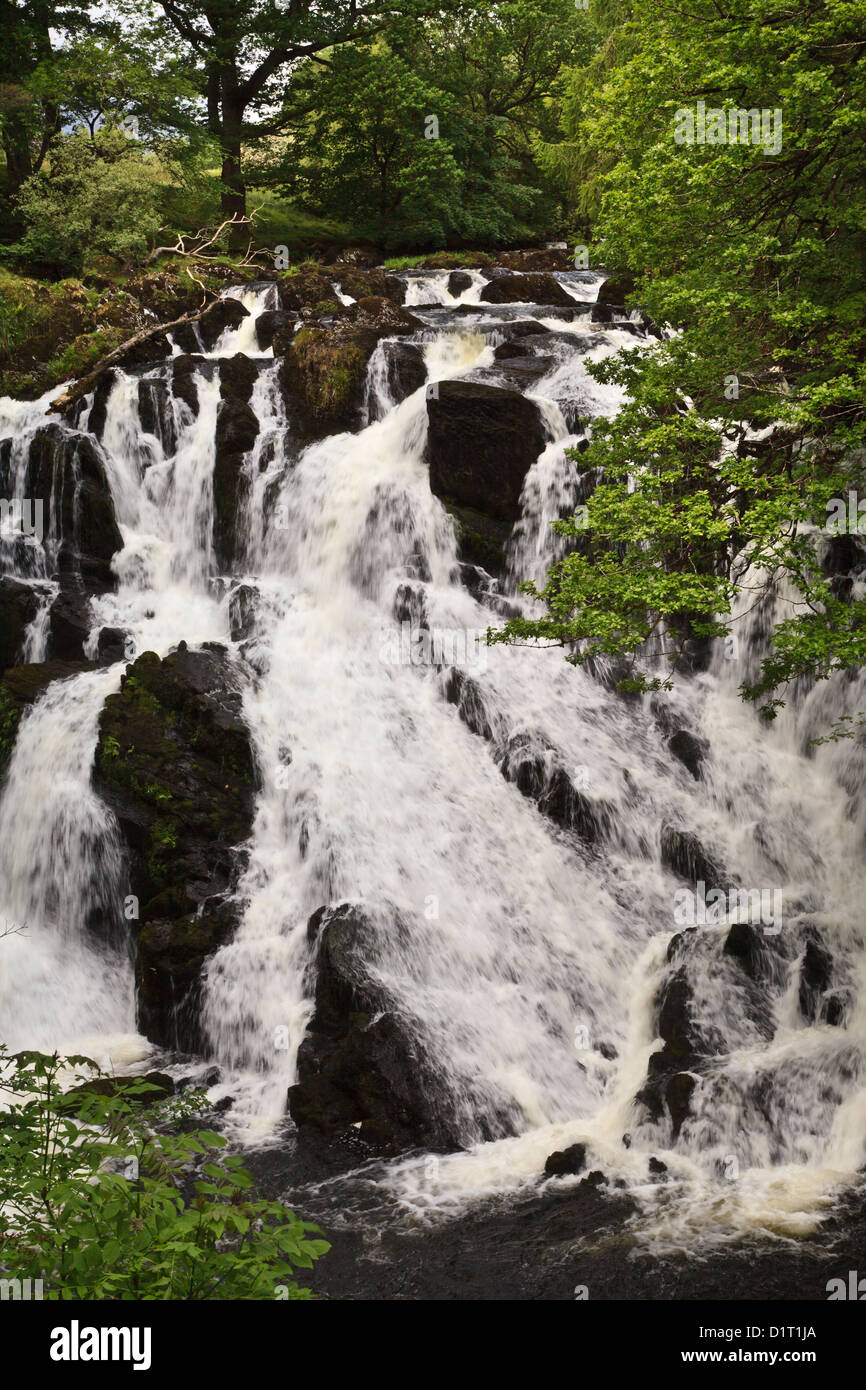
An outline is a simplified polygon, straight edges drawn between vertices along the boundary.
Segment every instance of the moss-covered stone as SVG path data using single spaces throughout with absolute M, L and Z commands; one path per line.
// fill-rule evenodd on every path
M 245 861 L 241 847 L 251 834 L 256 774 L 248 732 L 242 718 L 240 686 L 225 650 L 214 646 L 192 652 L 184 644 L 163 660 L 150 651 L 128 666 L 119 691 L 107 699 L 101 715 L 94 770 L 94 784 L 116 816 L 130 856 L 130 890 L 138 899 L 140 928 L 136 957 L 139 1027 L 155 1043 L 194 1050 L 199 1046 L 199 985 L 203 962 L 234 930 L 237 910 L 227 898 Z

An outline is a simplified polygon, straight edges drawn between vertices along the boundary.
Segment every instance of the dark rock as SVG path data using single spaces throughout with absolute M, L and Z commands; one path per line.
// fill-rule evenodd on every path
M 742 922 L 733 924 L 724 943 L 724 954 L 734 957 L 750 979 L 757 980 L 761 977 L 766 956 L 766 952 L 761 935 L 753 924 Z
M 604 1173 L 600 1170 L 592 1170 L 583 1181 L 581 1186 L 586 1186 L 597 1189 L 607 1185 L 607 1179 Z
M 114 587 L 111 559 L 123 544 L 102 459 L 95 445 L 86 437 L 66 431 L 62 426 L 53 423 L 38 429 L 31 442 L 27 467 L 27 496 L 43 500 L 46 525 L 46 543 L 56 547 L 57 567 L 61 573 L 78 575 L 87 593 L 103 592 Z
M 335 1138 L 353 1128 L 370 1153 L 395 1154 L 417 1146 L 445 1152 L 460 1147 L 460 1136 L 448 1115 L 443 1087 L 376 975 L 379 929 L 406 930 L 397 919 L 383 929 L 358 905 L 345 904 L 333 909 L 322 908 L 310 920 L 307 933 L 316 943 L 315 1011 L 298 1056 L 298 1082 L 288 1090 L 289 1110 L 302 1135 L 310 1130 Z
M 183 354 L 196 355 L 202 353 L 203 345 L 194 322 L 187 322 L 179 325 L 171 331 L 174 342 Z
M 487 284 L 481 292 L 480 298 L 483 303 L 493 304 L 524 303 L 570 307 L 574 305 L 573 297 L 549 274 L 528 275 L 509 275 L 498 277 Z
M 725 885 L 722 873 L 703 847 L 696 834 L 668 825 L 662 828 L 661 841 L 661 863 L 691 883 L 704 882 L 708 888 L 720 888 Z
M 446 509 L 455 522 L 458 547 L 458 557 L 461 562 L 479 567 L 492 575 L 503 575 L 506 566 L 505 547 L 511 532 L 510 523 L 498 521 L 471 508 L 457 506 L 453 503 L 446 503 Z
M 101 440 L 106 421 L 108 400 L 117 378 L 114 368 L 107 368 L 99 377 L 93 393 L 93 398 L 87 420 L 87 430 L 97 438 Z
M 138 409 L 141 428 L 145 433 L 152 434 L 159 442 L 166 457 L 170 457 L 176 452 L 177 442 L 173 404 L 173 394 L 168 381 L 164 378 L 143 378 L 138 381 Z
M 100 630 L 97 640 L 97 647 L 98 659 L 103 662 L 112 663 L 126 658 L 126 645 L 127 635 L 122 628 L 104 627 Z
M 657 1175 L 661 1175 L 667 1173 L 668 1169 L 666 1164 L 654 1156 L 651 1156 L 648 1165 L 650 1174 Z
M 198 413 L 199 403 L 196 383 L 194 379 L 194 374 L 202 360 L 201 356 L 195 356 L 186 354 L 175 358 L 172 367 L 172 390 L 175 397 L 183 401 L 189 408 L 195 417 Z M 197 346 L 193 351 L 197 354 L 199 350 Z
M 40 609 L 40 589 L 10 576 L 5 576 L 0 579 L 0 673 L 17 662 L 20 658 L 27 631 Z
M 108 697 L 101 713 L 93 785 L 115 815 L 128 852 L 131 891 L 140 901 L 140 925 L 136 956 L 139 1027 L 155 1044 L 199 1052 L 203 1044 L 200 1028 L 200 985 L 203 962 L 234 932 L 239 908 L 228 897 L 244 864 L 243 846 L 251 831 L 257 777 L 248 732 L 241 716 L 241 684 L 225 651 L 213 646 L 191 653 L 184 644 L 163 660 L 146 652 L 127 668 L 119 692 Z
M 221 400 L 217 414 L 214 469 L 213 474 L 214 524 L 214 545 L 218 566 L 224 571 L 229 571 L 238 551 L 238 526 L 250 488 L 250 478 L 244 467 L 246 455 L 252 450 L 258 434 L 259 422 L 251 406 L 233 397 Z
M 90 633 L 91 621 L 87 595 L 73 587 L 61 591 L 52 603 L 49 616 L 49 628 L 50 632 L 49 649 L 51 658 L 66 661 L 85 661 L 84 645 Z
M 205 351 L 212 352 L 225 329 L 237 329 L 249 312 L 237 298 L 220 298 L 205 310 L 198 319 L 198 333 Z
M 125 1100 L 136 1106 L 148 1108 L 165 1100 L 175 1094 L 175 1084 L 172 1078 L 164 1073 L 154 1071 L 147 1074 L 116 1077 L 96 1077 L 64 1092 L 57 1107 L 65 1114 L 81 1113 L 91 1098 L 108 1098 Z M 139 1091 L 142 1084 L 152 1089 Z
M 586 1167 L 586 1156 L 587 1146 L 583 1143 L 576 1143 L 561 1151 L 554 1151 L 546 1160 L 544 1170 L 545 1175 L 553 1176 L 577 1175 Z
M 803 1017 L 811 1021 L 815 1020 L 819 1013 L 822 995 L 831 985 L 833 973 L 833 957 L 814 929 L 810 929 L 800 970 L 799 991 L 799 1005 Z
M 537 406 L 516 391 L 462 380 L 439 382 L 437 393 L 428 395 L 428 450 L 431 489 L 438 495 L 459 506 L 471 508 L 499 520 L 512 522 L 518 519 L 520 496 L 526 474 L 545 446 L 546 434 Z
M 674 755 L 687 769 L 696 780 L 700 780 L 701 772 L 701 765 L 708 751 L 706 743 L 685 729 L 679 729 L 668 739 L 668 747 Z
M 539 248 L 535 249 L 501 252 L 497 259 L 498 265 L 517 272 L 564 271 L 573 269 L 573 259 L 567 248 Z
M 171 352 L 171 345 L 167 335 L 163 332 L 157 332 L 129 348 L 117 361 L 118 365 L 125 370 L 141 366 L 145 366 L 170 356 Z
M 258 376 L 258 369 L 255 363 L 241 352 L 232 357 L 221 359 L 219 367 L 219 381 L 220 395 L 223 400 L 230 399 L 245 403 L 249 402 Z M 257 425 L 255 433 L 259 432 Z
M 447 289 L 449 293 L 455 298 L 470 288 L 473 282 L 472 276 L 468 273 L 464 271 L 453 271 L 449 276 Z
M 427 372 L 422 349 L 416 344 L 398 339 L 394 341 L 385 341 L 381 347 L 386 359 L 388 378 L 388 386 L 392 401 L 397 405 L 425 384 L 427 377 Z
M 628 297 L 634 294 L 635 285 L 634 278 L 631 274 L 625 273 L 618 276 L 608 277 L 600 287 L 596 303 L 601 304 L 623 305 Z
M 256 318 L 255 328 L 258 346 L 264 350 L 274 345 L 276 335 L 281 334 L 293 335 L 294 328 L 298 321 L 298 315 L 287 310 L 274 310 L 264 312 Z

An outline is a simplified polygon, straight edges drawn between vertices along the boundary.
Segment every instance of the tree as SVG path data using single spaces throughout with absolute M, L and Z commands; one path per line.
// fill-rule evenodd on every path
M 207 101 L 207 130 L 218 141 L 222 154 L 222 209 L 225 216 L 246 214 L 246 194 L 242 158 L 243 142 L 259 140 L 274 129 L 265 117 L 279 100 L 284 73 L 327 50 L 380 33 L 400 15 L 424 13 L 431 0 L 348 0 L 291 0 L 283 6 L 264 0 L 160 0 L 160 7 L 170 28 L 188 45 L 196 61 L 201 92 Z M 141 11 L 137 0 L 133 10 Z
M 599 173 L 600 212 L 596 230 L 608 266 L 637 274 L 634 297 L 656 321 L 679 329 L 678 338 L 591 368 L 598 377 L 624 386 L 632 399 L 613 421 L 596 423 L 585 466 L 602 470 L 603 480 L 581 516 L 558 526 L 573 545 L 541 593 L 548 616 L 510 624 L 494 640 L 553 640 L 567 645 L 571 660 L 585 661 L 594 649 L 634 657 L 651 634 L 659 635 L 674 667 L 689 635 L 710 638 L 726 631 L 734 599 L 747 582 L 757 601 L 781 582 L 793 583 L 800 599 L 774 633 L 774 650 L 742 693 L 774 715 L 783 685 L 800 675 L 822 677 L 866 660 L 866 602 L 843 592 L 821 565 L 814 527 L 825 533 L 833 500 L 866 486 L 866 292 L 866 192 L 861 175 L 866 122 L 866 39 L 857 0 L 811 1 L 781 12 L 772 0 L 697 0 L 687 17 L 658 0 L 649 0 L 611 30 L 619 55 L 584 92 L 577 131 L 583 161 Z M 782 112 L 782 148 L 768 141 L 737 141 L 679 143 L 674 134 L 699 101 L 726 114 L 716 131 L 730 130 L 729 111 Z M 659 683 L 633 674 L 638 689 Z M 743 582 L 743 556 L 753 563 Z
M 18 193 L 17 208 L 25 227 L 20 241 L 11 250 L 34 261 L 48 265 L 67 274 L 79 274 L 86 250 L 99 251 L 126 265 L 147 252 L 148 244 L 160 226 L 161 170 L 154 159 L 117 127 L 110 126 L 97 130 L 92 138 L 83 132 L 56 139 L 51 147 L 50 165 L 29 178 Z

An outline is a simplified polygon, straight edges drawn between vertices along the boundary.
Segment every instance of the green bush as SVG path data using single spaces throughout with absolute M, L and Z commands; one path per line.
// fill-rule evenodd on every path
M 208 1130 L 173 1135 L 165 1131 L 201 1106 L 201 1092 L 144 1107 L 164 1092 L 142 1078 L 112 1081 L 87 1057 L 23 1052 L 12 1055 L 0 1046 L 0 1089 L 9 1099 L 8 1109 L 0 1112 L 0 1277 L 12 1279 L 42 1279 L 44 1299 L 191 1300 L 311 1299 L 313 1294 L 293 1281 L 295 1268 L 309 1269 L 329 1247 L 316 1228 L 300 1220 L 278 1202 L 250 1199 L 252 1180 L 238 1156 L 226 1155 L 226 1138 Z

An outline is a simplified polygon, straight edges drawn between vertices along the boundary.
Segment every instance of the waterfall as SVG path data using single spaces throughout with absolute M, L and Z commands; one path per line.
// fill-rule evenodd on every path
M 453 518 L 431 490 L 426 455 L 429 389 L 455 379 L 508 385 L 538 403 L 547 443 L 526 477 L 499 602 L 532 610 L 517 588 L 566 553 L 549 524 L 581 503 L 593 481 L 565 451 L 591 436 L 593 420 L 616 411 L 621 396 L 588 377 L 587 362 L 636 342 L 631 332 L 590 322 L 585 311 L 482 305 L 483 273 L 469 270 L 469 286 L 452 295 L 447 272 L 405 272 L 407 301 L 425 325 L 407 341 L 419 349 L 428 381 L 398 400 L 382 344 L 369 361 L 365 426 L 311 443 L 293 436 L 272 354 L 256 347 L 255 317 L 276 304 L 274 286 L 228 290 L 249 312 L 192 370 L 197 409 L 173 389 L 172 360 L 139 371 L 116 369 L 98 444 L 124 545 L 113 561 L 118 587 L 91 597 L 92 641 L 103 626 L 127 632 L 130 654 L 218 641 L 235 655 L 261 781 L 248 860 L 238 887 L 240 929 L 207 963 L 203 1028 L 235 1101 L 229 1123 L 247 1143 L 276 1133 L 312 1009 L 308 917 L 324 904 L 364 903 L 371 924 L 376 974 L 436 1074 L 465 1147 L 428 1170 L 418 1156 L 392 1162 L 383 1182 L 415 1214 L 448 1213 L 488 1195 L 519 1192 L 537 1182 L 549 1152 L 580 1141 L 645 1204 L 648 1236 L 665 1249 L 712 1220 L 740 1229 L 806 1229 L 831 1191 L 863 1164 L 866 1022 L 861 860 L 864 766 L 850 745 L 814 748 L 809 741 L 839 714 L 854 710 L 863 678 L 802 688 L 769 730 L 736 692 L 766 647 L 767 613 L 744 602 L 737 629 L 742 657 L 716 650 L 707 669 L 679 682 L 671 700 L 620 698 L 602 671 L 569 667 L 560 652 L 486 646 L 482 634 L 502 621 L 495 602 L 464 585 Z M 66 1046 L 85 1037 L 119 1064 L 148 1053 L 135 1031 L 118 828 L 89 784 L 100 708 L 124 671 L 118 663 L 53 683 L 23 718 L 0 803 L 3 915 L 23 929 L 0 942 L 2 1036 L 17 1046 Z M 671 867 L 670 835 L 695 838 L 731 887 L 779 893 L 784 915 L 780 936 L 769 938 L 762 1008 L 748 978 L 724 946 L 738 912 L 699 927 L 679 950 L 711 1064 L 701 1068 L 679 1133 L 636 1103 L 658 1044 L 656 1005 L 680 958 L 668 959 L 684 880 Z M 234 574 L 220 576 L 214 546 L 214 471 L 221 363 L 240 351 L 257 363 L 251 403 L 260 429 L 241 469 L 247 483 Z M 804 1015 L 798 992 L 811 931 L 831 948 L 842 1022 Z M 494 350 L 521 316 L 549 331 L 543 369 L 519 384 Z M 47 399 L 26 407 L 3 402 L 2 434 L 13 439 L 9 476 L 21 482 L 33 434 L 50 419 Z M 648 1154 L 662 1156 L 680 1185 L 676 1207 L 645 1180 Z M 51 586 L 53 566 L 4 552 L 5 571 Z M 686 732 L 702 746 L 699 778 L 670 751 L 674 732 Z M 405 660 L 403 622 L 434 634 L 426 660 Z M 600 276 L 557 274 L 577 303 L 595 297 Z M 43 657 L 50 586 L 27 640 L 30 660 Z M 568 790 L 571 819 L 544 813 L 556 788 Z M 250 618 L 239 635 L 232 615 L 242 587 Z M 742 1181 L 726 1188 L 718 1175 L 734 1159 Z

